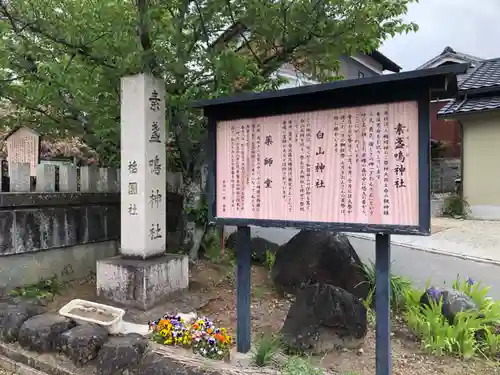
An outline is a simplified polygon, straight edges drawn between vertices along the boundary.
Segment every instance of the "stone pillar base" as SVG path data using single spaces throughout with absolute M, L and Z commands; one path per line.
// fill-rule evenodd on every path
M 187 289 L 189 285 L 189 261 L 186 255 L 167 254 L 167 255 L 151 259 L 143 260 L 128 259 L 120 256 L 98 261 L 96 279 L 98 296 L 118 303 L 127 306 L 144 310 L 148 310 L 162 302 L 172 293 Z

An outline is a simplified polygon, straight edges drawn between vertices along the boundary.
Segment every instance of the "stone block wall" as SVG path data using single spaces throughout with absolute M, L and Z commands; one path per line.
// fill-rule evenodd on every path
M 119 171 L 111 168 L 83 167 L 79 168 L 70 165 L 58 166 L 43 164 L 38 165 L 36 178 L 30 177 L 30 167 L 28 163 L 13 163 L 9 171 L 2 162 L 2 190 L 0 194 L 0 290 L 0 294 L 20 285 L 32 284 L 55 275 L 67 280 L 87 276 L 95 267 L 96 260 L 116 255 L 117 251 L 117 241 L 120 235 L 120 214 Z
M 36 178 L 31 177 L 28 163 L 13 164 L 9 172 L 6 167 L 7 163 L 2 162 L 1 174 L 2 180 L 2 189 L 0 193 L 0 295 L 17 286 L 32 284 L 56 275 L 65 280 L 78 279 L 86 276 L 96 268 L 96 261 L 117 255 L 119 246 L 120 230 L 120 169 L 90 167 L 58 166 L 43 164 L 38 165 Z M 181 239 L 183 200 L 179 190 L 181 185 L 178 174 L 169 174 L 169 187 L 166 199 L 167 213 L 166 222 L 168 247 L 173 248 L 179 246 Z
M 455 184 L 454 180 L 460 175 L 460 158 L 443 158 L 439 159 L 432 160 L 431 165 L 431 192 L 436 194 L 449 193 L 455 191 Z

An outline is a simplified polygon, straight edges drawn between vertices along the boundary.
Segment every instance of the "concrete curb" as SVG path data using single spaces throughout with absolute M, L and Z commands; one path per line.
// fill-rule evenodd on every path
M 40 354 L 33 352 L 27 351 L 20 347 L 17 343 L 11 344 L 0 342 L 0 367 L 3 367 L 10 371 L 24 375 L 76 375 L 74 374 L 82 375 L 93 374 L 94 367 L 88 366 L 80 368 L 73 366 L 71 362 L 67 360 L 60 360 L 52 354 Z
M 411 244 L 391 240 L 391 245 L 402 247 L 412 250 L 425 252 L 427 253 L 451 257 L 474 262 L 494 265 L 496 266 L 500 266 L 500 261 L 491 258 L 477 257 L 465 255 L 464 254 L 441 250 L 437 249 L 418 246 Z M 375 240 L 366 236 L 353 234 L 347 234 L 347 237 L 352 237 L 361 240 L 369 241 L 373 243 L 375 242 Z
M 18 375 L 48 375 L 48 374 L 35 369 L 18 362 L 12 360 L 4 356 L 0 356 L 0 369 L 4 369 L 8 371 L 12 372 Z

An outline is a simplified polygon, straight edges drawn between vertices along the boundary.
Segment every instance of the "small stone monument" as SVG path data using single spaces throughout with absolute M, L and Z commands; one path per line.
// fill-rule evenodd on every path
M 161 302 L 171 293 L 188 287 L 188 260 L 186 256 L 166 253 L 166 195 L 165 106 L 165 97 L 164 82 L 143 74 L 122 78 L 121 97 L 121 241 L 120 256 L 97 262 L 97 291 L 98 295 L 116 302 L 146 310 Z
M 7 146 L 7 158 L 9 167 L 9 171 L 12 170 L 13 163 L 30 163 L 30 176 L 36 176 L 36 170 L 39 163 L 40 143 L 40 134 L 32 129 L 24 126 L 20 126 L 13 129 L 5 138 Z

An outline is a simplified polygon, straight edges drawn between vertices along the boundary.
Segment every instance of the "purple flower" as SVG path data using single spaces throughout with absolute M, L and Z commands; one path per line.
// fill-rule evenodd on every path
M 434 302 L 438 302 L 441 296 L 441 292 L 440 291 L 433 287 L 432 287 L 428 289 L 427 293 L 428 295 Z
M 467 284 L 471 286 L 475 284 L 474 280 L 469 277 L 468 277 L 466 281 Z
M 211 337 L 209 337 L 208 340 L 207 340 L 210 345 L 214 345 L 215 343 L 215 339 Z

